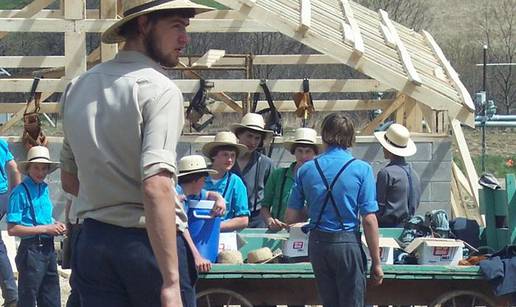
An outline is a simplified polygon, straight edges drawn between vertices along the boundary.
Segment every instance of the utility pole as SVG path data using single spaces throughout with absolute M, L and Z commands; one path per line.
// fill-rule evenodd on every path
M 483 90 L 485 99 L 484 103 L 482 107 L 482 113 L 483 117 L 481 129 L 482 129 L 482 139 L 481 141 L 482 145 L 481 166 L 483 174 L 486 170 L 485 168 L 485 164 L 486 142 L 485 144 L 486 135 L 485 130 L 487 118 L 487 92 L 486 88 L 487 58 L 487 52 L 488 46 L 485 44 L 483 47 L 483 86 L 482 90 Z

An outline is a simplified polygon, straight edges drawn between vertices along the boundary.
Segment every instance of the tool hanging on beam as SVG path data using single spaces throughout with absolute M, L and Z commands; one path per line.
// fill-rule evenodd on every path
M 283 134 L 282 119 L 281 113 L 276 108 L 270 91 L 268 87 L 265 79 L 261 79 L 260 84 L 265 95 L 266 99 L 268 103 L 268 108 L 258 111 L 256 111 L 258 102 L 260 98 L 260 93 L 258 92 L 254 93 L 253 98 L 253 103 L 251 107 L 251 112 L 260 114 L 264 117 L 265 123 L 265 129 L 273 131 L 275 135 L 279 136 Z
M 34 146 L 47 146 L 48 141 L 46 137 L 43 132 L 41 125 L 40 113 L 39 112 L 40 108 L 41 92 L 36 92 L 41 77 L 35 77 L 32 84 L 31 90 L 27 99 L 27 103 L 23 117 L 24 127 L 22 138 L 22 142 L 27 150 L 28 150 Z M 34 112 L 28 112 L 29 107 L 32 101 L 34 101 Z
M 293 98 L 297 109 L 295 112 L 296 116 L 302 118 L 302 127 L 307 127 L 307 121 L 309 117 L 315 110 L 313 103 L 312 94 L 311 96 L 309 85 L 309 80 L 306 78 L 304 78 L 303 83 L 303 92 L 295 93 Z
M 213 122 L 214 118 L 213 114 L 207 107 L 207 88 L 214 86 L 213 82 L 208 82 L 203 79 L 200 79 L 200 85 L 198 90 L 192 99 L 188 108 L 187 107 L 186 116 L 190 122 L 192 127 L 198 132 L 202 131 L 204 129 Z

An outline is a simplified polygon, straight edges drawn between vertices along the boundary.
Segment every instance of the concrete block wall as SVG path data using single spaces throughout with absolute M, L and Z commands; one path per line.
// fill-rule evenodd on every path
M 423 214 L 428 210 L 441 208 L 447 210 L 450 214 L 450 191 L 452 155 L 451 150 L 451 140 L 447 138 L 428 138 L 421 141 L 416 140 L 418 151 L 414 156 L 408 159 L 420 177 L 422 186 L 422 195 L 419 213 Z M 383 151 L 380 145 L 371 138 L 356 143 L 352 150 L 353 156 L 371 163 L 375 173 L 388 162 L 383 158 Z M 53 213 L 58 220 L 63 218 L 65 198 L 60 185 L 60 174 L 58 170 L 47 178 L 55 208 Z M 293 156 L 279 144 L 273 147 L 272 158 L 277 166 L 286 166 L 294 160 Z M 194 143 L 180 143 L 177 148 L 178 158 L 191 154 L 201 154 L 202 144 Z M 12 139 L 7 139 L 11 150 L 17 161 L 23 161 L 26 157 L 26 152 L 22 144 Z M 56 138 L 56 141 L 51 141 L 48 146 L 52 160 L 58 161 L 61 147 L 60 139 Z

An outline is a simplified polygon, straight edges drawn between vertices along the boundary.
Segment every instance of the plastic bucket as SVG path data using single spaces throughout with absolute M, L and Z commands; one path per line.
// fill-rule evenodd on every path
M 217 259 L 219 243 L 220 229 L 221 217 L 214 217 L 209 216 L 214 203 L 213 201 L 189 201 L 188 218 L 189 232 L 196 247 L 201 255 L 208 260 L 215 263 Z

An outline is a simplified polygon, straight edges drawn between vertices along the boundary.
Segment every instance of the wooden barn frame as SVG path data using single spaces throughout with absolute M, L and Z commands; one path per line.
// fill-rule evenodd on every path
M 425 31 L 418 33 L 391 20 L 384 10 L 372 11 L 349 0 L 216 0 L 230 9 L 204 13 L 191 20 L 189 32 L 279 32 L 306 45 L 320 53 L 305 55 L 251 55 L 252 65 L 291 65 L 344 64 L 370 77 L 372 79 L 310 79 L 310 91 L 316 93 L 343 92 L 396 92 L 395 100 L 314 100 L 315 109 L 321 111 L 348 111 L 382 109 L 382 114 L 360 129 L 360 136 L 367 138 L 379 124 L 391 117 L 397 122 L 405 125 L 419 138 L 447 137 L 451 129 L 467 174 L 454 165 L 452 175 L 452 210 L 457 215 L 468 216 L 467 210 L 460 206 L 466 190 L 478 209 L 478 179 L 460 124 L 474 126 L 474 105 L 469 94 L 456 73 L 431 35 Z M 41 80 L 38 88 L 44 100 L 54 93 L 63 91 L 68 81 L 85 71 L 92 64 L 110 59 L 116 54 L 119 46 L 115 44 L 103 44 L 88 55 L 86 49 L 86 32 L 100 33 L 109 27 L 122 12 L 120 0 L 100 0 L 100 9 L 86 10 L 86 0 L 34 0 L 22 9 L 0 11 L 0 39 L 10 32 L 63 32 L 65 45 L 63 56 L 0 56 L 0 68 L 15 68 L 51 69 L 52 75 Z M 209 107 L 215 112 L 246 112 L 249 108 L 249 101 L 234 101 L 230 93 L 247 93 L 260 92 L 260 80 L 248 79 L 215 79 L 208 93 L 218 101 Z M 184 93 L 195 93 L 199 85 L 193 66 L 220 67 L 246 66 L 246 57 L 231 57 L 212 49 L 203 56 L 195 58 L 182 58 L 180 66 L 192 80 L 174 80 Z M 15 103 L 0 103 L 0 112 L 15 114 L 0 129 L 3 135 L 17 121 L 23 117 L 25 102 Z M 33 79 L 2 78 L 0 82 L 0 92 L 29 92 Z M 271 92 L 293 93 L 301 91 L 302 80 L 267 80 Z M 280 101 L 276 104 L 280 111 L 294 111 L 294 101 Z M 57 102 L 44 102 L 40 112 L 59 112 Z M 210 137 L 184 137 L 190 141 L 206 142 Z M 56 1 L 60 3 L 59 9 L 45 9 Z M 276 143 L 283 142 L 280 136 Z M 259 108 L 266 107 L 264 102 Z

